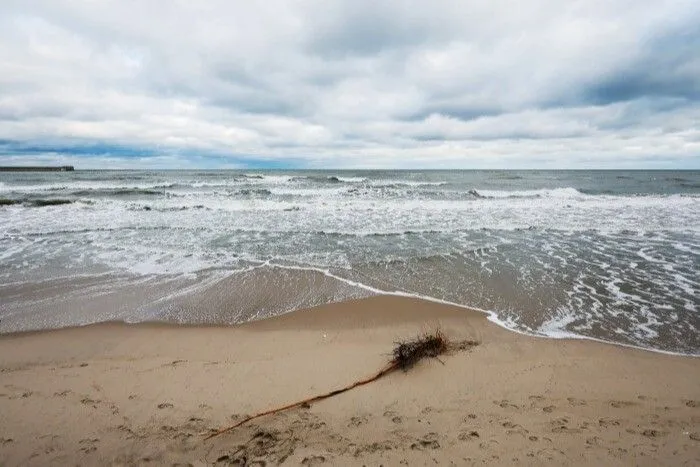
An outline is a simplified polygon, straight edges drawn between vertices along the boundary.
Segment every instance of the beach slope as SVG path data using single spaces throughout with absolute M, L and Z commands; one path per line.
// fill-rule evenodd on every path
M 204 327 L 109 323 L 52 331 L 0 336 L 0 465 L 110 465 L 155 464 L 331 465 L 466 465 L 474 463 L 541 465 L 700 465 L 700 359 L 668 355 L 581 340 L 559 340 L 530 337 L 503 330 L 475 311 L 408 298 L 383 296 L 325 306 L 234 327 Z M 328 391 L 373 374 L 386 364 L 395 341 L 439 327 L 452 339 L 476 339 L 481 344 L 466 351 L 423 362 L 407 373 L 395 372 L 378 381 L 310 406 L 265 417 L 206 442 L 204 436 L 249 414 Z

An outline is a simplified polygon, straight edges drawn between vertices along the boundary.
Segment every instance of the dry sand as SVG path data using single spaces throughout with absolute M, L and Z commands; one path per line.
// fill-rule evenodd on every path
M 590 465 L 700 465 L 700 359 L 665 355 L 587 341 L 540 339 L 512 333 L 490 323 L 478 312 L 406 298 L 378 297 L 311 309 L 237 327 L 179 327 L 154 324 L 138 325 L 108 324 L 0 337 L 0 465 L 123 465 L 140 464 L 167 465 L 242 464 L 419 465 L 517 464 Z M 439 326 L 453 339 L 477 339 L 482 343 L 469 351 L 421 363 L 408 373 L 396 372 L 379 381 L 311 406 L 264 418 L 207 442 L 203 438 L 210 430 L 233 423 L 242 416 L 342 386 L 374 372 L 384 365 L 395 341 Z

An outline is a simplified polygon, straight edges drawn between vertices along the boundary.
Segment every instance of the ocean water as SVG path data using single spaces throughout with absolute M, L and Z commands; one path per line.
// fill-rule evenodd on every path
M 488 310 L 493 321 L 516 331 L 552 337 L 585 337 L 668 352 L 700 355 L 700 171 L 79 171 L 62 173 L 0 173 L 0 197 L 18 203 L 0 207 L 0 332 L 60 327 L 109 320 L 165 320 L 186 323 L 233 323 L 275 315 L 303 307 L 385 293 L 412 295 Z M 42 206 L 42 200 L 70 200 L 69 204 Z

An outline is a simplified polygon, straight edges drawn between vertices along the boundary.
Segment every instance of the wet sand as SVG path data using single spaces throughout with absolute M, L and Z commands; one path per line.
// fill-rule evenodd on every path
M 700 465 L 700 359 L 667 355 L 587 341 L 542 339 L 520 335 L 495 326 L 478 312 L 408 298 L 375 297 L 311 309 L 235 327 L 103 324 L 53 331 L 0 336 L 0 465 L 208 464 L 371 465 L 519 464 L 532 465 Z M 266 417 L 207 442 L 204 438 L 211 430 L 234 423 L 243 416 L 343 386 L 377 371 L 388 360 L 394 341 L 439 327 L 452 339 L 477 339 L 481 345 L 441 359 L 422 362 L 408 373 L 396 372 L 374 383 L 304 408 Z

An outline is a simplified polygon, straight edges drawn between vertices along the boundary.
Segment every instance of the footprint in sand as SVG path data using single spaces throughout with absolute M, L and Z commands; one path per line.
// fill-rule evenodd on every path
M 393 423 L 398 424 L 402 423 L 403 421 L 402 417 L 401 417 L 395 412 L 391 411 L 387 411 L 383 413 L 384 417 L 389 418 Z
M 614 408 L 624 408 L 633 406 L 637 405 L 637 403 L 630 401 L 613 400 L 609 402 L 609 405 Z
M 694 400 L 686 400 L 685 402 L 684 400 L 686 407 L 696 408 L 700 407 L 700 401 Z
M 524 437 L 530 432 L 519 424 L 515 424 L 510 421 L 507 421 L 501 424 L 507 431 L 505 432 L 509 435 L 520 435 Z
M 306 412 L 299 413 L 299 419 L 293 421 L 292 424 L 294 426 L 301 426 L 308 429 L 315 430 L 319 430 L 327 426 L 327 424 L 314 415 Z
M 612 449 L 608 449 L 608 452 L 611 456 L 619 458 L 624 458 L 628 455 L 628 450 L 624 448 L 610 448 Z
M 354 457 L 360 457 L 364 453 L 374 453 L 384 451 L 390 451 L 397 448 L 397 446 L 394 442 L 387 440 L 380 442 L 375 442 L 370 444 L 362 445 L 356 448 L 354 452 Z
M 427 434 L 422 438 L 411 444 L 410 448 L 414 450 L 439 449 L 440 445 L 437 439 L 438 437 L 437 433 L 432 432 Z
M 172 408 L 175 406 L 171 403 L 161 403 L 157 405 L 157 408 L 160 409 Z
M 568 426 L 569 422 L 568 418 L 563 417 L 551 421 L 549 425 L 553 428 L 550 430 L 554 433 L 562 433 L 567 434 L 576 433 L 580 433 L 581 430 L 575 428 L 571 428 Z
M 275 430 L 271 431 L 263 430 L 258 430 L 253 435 L 246 443 L 238 446 L 236 450 L 217 459 L 217 464 L 222 462 L 228 465 L 265 465 L 268 463 L 275 465 L 280 464 L 292 454 L 298 446 L 300 440 L 292 436 L 292 431 L 282 432 Z
M 599 422 L 599 426 L 604 427 L 602 428 L 607 428 L 611 426 L 619 426 L 621 422 L 621 420 L 612 418 L 600 418 L 598 422 Z
M 322 421 L 318 421 L 314 422 L 311 422 L 306 425 L 308 429 L 315 430 L 319 430 L 325 427 L 326 427 L 326 423 Z
M 566 454 L 562 451 L 558 449 L 553 449 L 545 448 L 537 451 L 536 456 L 541 459 L 544 459 L 548 461 L 555 461 L 555 459 L 565 459 L 567 458 Z
M 587 402 L 585 400 L 573 398 L 574 397 L 568 397 L 567 400 L 571 406 L 586 406 L 587 404 Z
M 130 439 L 143 438 L 147 436 L 140 435 L 133 431 L 129 426 L 123 424 L 118 426 L 115 429 L 125 434 L 126 439 Z
M 25 390 L 21 388 L 17 387 L 12 388 L 16 391 L 23 391 L 20 393 L 16 393 L 13 395 L 8 396 L 8 400 L 25 399 L 31 397 L 34 393 L 33 391 L 29 390 Z M 8 385 L 5 386 L 8 387 Z
M 96 409 L 101 401 L 102 400 L 94 400 L 87 396 L 86 396 L 81 399 L 81 403 L 85 405 L 89 405 Z
M 480 438 L 480 436 L 478 432 L 474 430 L 470 431 L 465 431 L 461 433 L 457 436 L 460 441 L 472 441 Z
M 491 448 L 494 447 L 500 443 L 498 441 L 494 439 L 490 439 L 490 440 L 483 442 L 479 443 L 479 448 L 482 449 L 486 450 Z
M 502 408 L 513 408 L 517 409 L 521 407 L 517 406 L 519 405 L 513 404 L 509 401 L 504 399 L 505 400 L 497 401 L 493 401 L 494 404 Z
M 79 450 L 86 454 L 96 451 L 97 449 L 96 443 L 99 443 L 99 438 L 88 438 L 78 441 L 81 446 Z
M 529 403 L 529 407 L 532 408 L 536 408 L 541 407 L 541 405 L 546 403 L 547 399 L 544 396 L 540 395 L 532 395 L 528 396 Z
M 323 456 L 317 455 L 314 455 L 305 457 L 304 458 L 301 462 L 302 465 L 309 466 L 317 465 L 322 464 L 326 462 L 326 458 Z
M 361 425 L 367 422 L 367 417 L 363 416 L 355 416 L 350 419 L 348 426 L 349 427 L 356 427 Z

